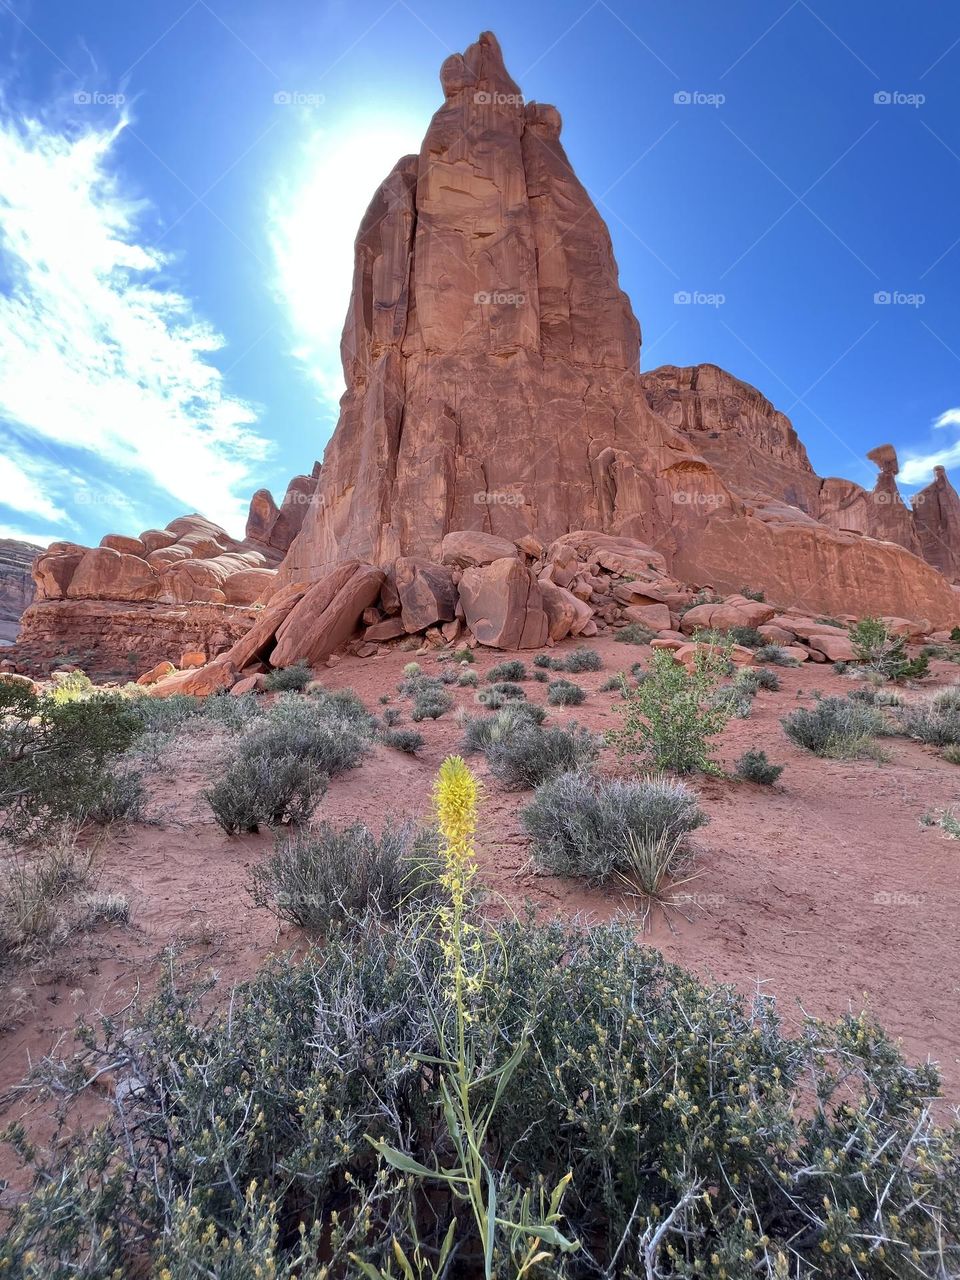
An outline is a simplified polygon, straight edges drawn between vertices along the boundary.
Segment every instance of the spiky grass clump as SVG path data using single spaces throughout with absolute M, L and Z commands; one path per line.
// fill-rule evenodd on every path
M 625 845 L 631 832 L 637 841 L 657 840 L 661 835 L 678 840 L 707 821 L 695 795 L 684 783 L 656 776 L 631 782 L 599 780 L 583 773 L 566 773 L 538 787 L 531 803 L 521 813 L 521 820 L 532 841 L 531 852 L 537 866 L 553 874 L 583 877 L 594 884 L 603 884 L 615 875 L 629 872 L 629 856 Z
M 463 750 L 467 755 L 487 751 L 491 744 L 505 740 L 530 728 L 539 726 L 545 718 L 546 713 L 543 707 L 531 703 L 514 701 L 509 702 L 492 716 L 476 716 L 464 715 L 462 721 L 464 735 Z
M 535 787 L 560 774 L 586 768 L 596 760 L 603 740 L 574 723 L 568 727 L 554 727 L 543 729 L 530 725 L 524 730 L 500 737 L 490 742 L 486 750 L 486 756 L 492 775 L 509 790 L 523 790 Z

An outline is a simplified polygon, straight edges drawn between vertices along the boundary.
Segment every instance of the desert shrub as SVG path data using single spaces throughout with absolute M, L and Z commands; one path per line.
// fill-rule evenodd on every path
M 531 1185 L 532 1212 L 569 1173 L 529 1280 L 580 1280 L 600 1276 L 865 1280 L 954 1275 L 960 1270 L 957 1129 L 930 1114 L 939 1083 L 934 1065 L 910 1066 L 872 1018 L 847 1014 L 830 1024 L 809 1019 L 795 1038 L 784 1033 L 771 997 L 746 1001 L 729 986 L 710 986 L 639 943 L 630 923 L 587 927 L 470 921 L 478 928 L 466 971 L 472 985 L 465 1048 L 487 1082 L 476 1090 L 485 1105 L 510 1062 L 509 1086 L 498 1089 L 480 1153 L 499 1207 L 490 1244 L 492 1275 L 518 1276 L 528 1236 L 507 1230 Z M 101 1124 L 88 1132 L 63 1131 L 49 1153 L 31 1149 L 21 1129 L 11 1135 L 27 1167 L 0 1243 L 0 1273 L 27 1280 L 93 1280 L 112 1275 L 235 1280 L 375 1276 L 482 1276 L 486 1237 L 452 1186 L 421 1171 L 448 1168 L 453 1160 L 436 1031 L 453 1022 L 449 977 L 433 914 L 402 912 L 396 920 L 374 916 L 331 934 L 302 958 L 280 955 L 222 999 L 163 966 L 160 988 L 145 1006 L 81 1029 L 77 1062 L 61 1083 L 64 1097 L 86 1096 L 90 1080 L 110 1072 L 120 1081 Z M 404 1271 L 397 1254 L 429 1261 L 424 1269 Z M 444 1241 L 458 1251 L 444 1274 Z
M 96 779 L 91 781 L 85 807 L 85 815 L 90 821 L 103 825 L 125 820 L 135 822 L 141 820 L 146 802 L 146 795 L 142 771 L 126 760 L 101 771 Z
M 66 672 L 55 672 L 53 678 L 54 686 L 50 695 L 56 703 L 61 704 L 90 697 L 95 691 L 95 687 L 89 677 L 81 670 Z
M 544 653 L 539 653 L 534 656 L 533 661 L 533 666 L 543 669 L 548 669 L 552 667 L 553 661 L 552 657 L 548 654 Z
M 746 752 L 736 760 L 734 767 L 736 776 L 744 780 L 764 785 L 771 785 L 775 783 L 783 772 L 784 766 L 771 763 L 763 750 Z
M 361 764 L 370 747 L 374 731 L 373 719 L 352 690 L 339 690 L 305 698 L 292 694 L 281 695 L 269 710 L 252 723 L 240 741 L 240 750 L 251 755 L 298 755 L 310 761 L 316 770 L 329 778 Z
M 465 645 L 455 649 L 452 655 L 452 660 L 457 663 L 474 663 L 475 659 L 473 651 Z
M 81 822 L 109 812 L 108 798 L 120 785 L 114 777 L 118 762 L 142 731 L 143 722 L 136 713 L 137 704 L 118 696 L 96 693 L 87 698 L 57 702 L 16 684 L 0 681 L 0 837 L 17 840 L 35 837 L 64 821 Z
M 954 765 L 960 765 L 960 744 L 952 744 L 943 748 L 940 754 L 940 758 Z
M 204 701 L 191 695 L 175 694 L 165 698 L 142 697 L 130 704 L 132 710 L 146 731 L 175 732 L 190 720 L 205 714 Z
M 654 650 L 644 680 L 628 692 L 623 708 L 618 708 L 623 718 L 623 728 L 609 732 L 608 738 L 620 755 L 630 758 L 648 757 L 657 768 L 679 773 L 698 771 L 717 772 L 717 767 L 709 757 L 707 740 L 720 732 L 728 722 L 732 711 L 726 698 L 715 698 L 720 680 L 727 669 L 730 655 L 723 647 L 701 649 L 696 655 L 694 669 L 691 673 L 675 661 L 670 651 Z
M 404 665 L 403 669 L 403 674 L 406 679 L 411 679 L 421 675 L 421 667 L 416 661 L 412 661 Z
M 500 709 L 510 701 L 521 701 L 526 699 L 526 693 L 521 685 L 507 681 L 502 681 L 480 691 L 476 696 L 476 700 L 480 705 L 492 710 Z
M 584 773 L 566 773 L 539 786 L 531 803 L 521 811 L 522 824 L 530 836 L 533 860 L 542 869 L 556 875 L 581 876 L 598 885 L 629 870 L 630 852 L 628 841 L 631 834 L 636 841 L 657 840 L 662 834 L 674 841 L 707 822 L 695 795 L 684 783 L 656 777 L 632 781 L 602 781 Z
M 458 674 L 452 666 L 446 666 L 441 671 L 439 678 L 443 684 L 450 685 L 458 683 Z
M 602 669 L 602 659 L 596 650 L 584 648 L 578 648 L 560 658 L 554 659 L 551 664 L 553 670 L 574 674 L 597 671 Z
M 0 862 L 0 965 L 5 956 L 23 957 L 65 941 L 71 930 L 71 915 L 77 896 L 87 889 L 93 879 L 92 858 L 90 853 L 79 846 L 74 835 L 61 832 L 30 859 L 15 857 Z
M 254 694 L 248 693 L 238 697 L 227 694 L 221 694 L 208 697 L 202 703 L 202 722 L 213 724 L 232 732 L 239 732 L 260 714 L 261 706 Z
M 398 724 L 403 715 L 398 708 L 387 707 L 382 714 L 382 721 L 389 729 Z
M 385 826 L 379 838 L 358 821 L 341 829 L 325 823 L 310 831 L 279 839 L 273 854 L 251 871 L 251 895 L 256 906 L 270 908 L 280 919 L 310 929 L 324 929 L 341 916 L 356 917 L 371 911 L 381 916 L 395 913 L 406 903 L 435 895 L 438 868 L 435 838 L 428 832 L 415 833 L 410 825 Z
M 857 658 L 869 674 L 873 673 L 884 680 L 922 679 L 929 675 L 929 657 L 922 653 L 915 659 L 907 659 L 907 637 L 892 634 L 885 623 L 879 618 L 865 617 L 849 628 L 850 640 Z
M 410 754 L 414 754 L 423 747 L 426 741 L 420 732 L 410 729 L 388 729 L 380 736 L 385 746 Z
M 290 665 L 271 671 L 264 677 L 264 687 L 267 691 L 278 692 L 303 691 L 313 679 L 313 673 L 311 667 L 304 661 L 298 661 Z
M 563 679 L 550 682 L 548 686 L 548 702 L 552 705 L 579 705 L 584 702 L 586 695 L 584 690 L 574 683 Z
M 763 668 L 752 668 L 751 673 L 756 682 L 759 689 L 770 691 L 778 691 L 781 687 L 781 681 L 776 672 Z
M 774 665 L 785 667 L 794 667 L 800 664 L 783 646 L 773 644 L 765 644 L 755 650 L 755 660 L 760 663 L 770 663 Z
M 765 643 L 764 638 L 755 627 L 747 626 L 735 626 L 728 629 L 726 635 L 730 641 L 741 646 L 756 649 L 763 647 Z
M 755 590 L 744 587 L 740 589 L 740 593 L 744 598 L 758 602 L 765 602 L 765 594 L 763 590 Z
M 269 753 L 255 749 L 244 749 L 230 761 L 222 777 L 202 792 L 218 823 L 229 835 L 257 831 L 261 825 L 279 825 L 283 823 L 302 823 L 310 816 L 327 789 L 328 779 L 309 758 L 292 752 Z
M 521 660 L 514 659 L 502 662 L 491 668 L 487 673 L 485 678 L 488 683 L 523 681 L 528 675 L 525 665 Z
M 584 768 L 596 761 L 603 740 L 575 724 L 565 727 L 538 728 L 530 721 L 526 730 L 496 738 L 487 745 L 486 754 L 491 773 L 509 790 L 522 790 L 532 788 L 560 774 Z
M 463 671 L 459 673 L 457 682 L 460 687 L 471 687 L 476 688 L 479 683 L 479 678 L 477 672 L 472 671 Z
M 932 699 L 915 702 L 897 708 L 897 721 L 901 732 L 910 737 L 927 744 L 940 747 L 960 744 L 960 706 L 954 704 L 952 690 L 943 690 L 948 696 L 940 702 L 941 694 L 935 695 Z
M 642 645 L 649 644 L 653 637 L 654 633 L 640 624 L 631 623 L 615 631 L 612 639 L 616 642 Z
M 955 626 L 951 629 L 950 636 L 950 641 L 953 643 L 960 643 L 960 626 Z
M 754 694 L 752 690 L 741 688 L 735 685 L 731 685 L 715 690 L 710 696 L 708 703 L 709 707 L 724 712 L 728 718 L 747 719 L 752 711 L 753 699 Z
M 543 669 L 537 669 L 532 674 L 535 681 L 542 684 L 550 682 L 550 676 L 549 672 Z
M 463 716 L 462 727 L 464 735 L 463 749 L 466 754 L 485 752 L 491 744 L 507 738 L 531 727 L 538 727 L 546 717 L 545 709 L 533 703 L 511 701 L 491 716 Z
M 437 719 L 448 711 L 455 704 L 452 696 L 439 681 L 420 679 L 413 693 L 412 718 L 416 723 L 426 719 Z
M 883 717 L 877 710 L 861 702 L 833 697 L 819 699 L 812 708 L 799 708 L 782 719 L 781 724 L 791 741 L 821 757 L 830 758 L 852 758 L 872 754 L 872 740 L 883 728 Z
M 87 927 L 102 923 L 112 925 L 128 923 L 130 918 L 130 908 L 128 900 L 123 894 L 100 891 L 84 895 L 82 900 L 83 916 L 83 924 Z
M 627 684 L 627 674 L 622 671 L 618 671 L 605 679 L 599 688 L 600 692 L 623 692 Z

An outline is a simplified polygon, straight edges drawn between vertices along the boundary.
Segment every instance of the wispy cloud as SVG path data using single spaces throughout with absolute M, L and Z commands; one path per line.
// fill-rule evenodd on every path
M 923 484 L 931 481 L 935 466 L 947 468 L 960 465 L 960 437 L 951 443 L 938 449 L 923 452 L 907 447 L 897 452 L 901 455 L 899 478 L 902 483 L 909 486 Z M 936 418 L 932 425 L 934 429 L 960 428 L 960 408 L 952 408 L 945 411 Z
M 353 246 L 358 226 L 379 185 L 402 156 L 419 150 L 425 120 L 391 118 L 337 121 L 331 129 L 313 127 L 302 144 L 299 162 L 289 178 L 272 196 L 268 212 L 271 243 L 277 266 L 276 291 L 288 314 L 294 341 L 292 352 L 317 385 L 321 401 L 333 415 L 344 389 L 338 344 L 350 296 L 353 267 Z
M 9 460 L 16 442 L 34 460 L 29 485 L 10 486 L 0 475 L 0 503 L 52 522 L 71 523 L 71 510 L 84 502 L 82 481 L 74 491 L 67 471 L 57 460 L 58 451 L 79 451 L 121 491 L 150 484 L 171 497 L 171 516 L 193 508 L 234 529 L 241 525 L 246 498 L 252 486 L 251 464 L 265 457 L 269 446 L 253 429 L 257 418 L 252 406 L 229 394 L 210 356 L 223 346 L 223 339 L 195 313 L 192 303 L 169 283 L 171 260 L 151 247 L 144 227 L 149 207 L 130 196 L 115 174 L 115 151 L 124 126 L 69 128 L 10 116 L 0 119 L 0 448 Z

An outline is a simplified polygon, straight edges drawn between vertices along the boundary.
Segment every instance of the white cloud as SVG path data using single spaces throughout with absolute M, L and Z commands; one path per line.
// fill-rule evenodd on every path
M 59 522 L 68 520 L 67 512 L 53 501 L 48 490 L 8 453 L 7 457 L 0 453 L 0 503 L 20 513 L 37 516 L 50 521 Z
M 38 533 L 15 526 L 0 523 L 0 539 L 11 539 L 31 544 L 37 546 L 46 547 L 52 542 L 61 540 L 62 535 L 58 533 Z
M 191 303 L 166 283 L 170 260 L 144 242 L 145 203 L 129 197 L 111 171 L 111 152 L 124 127 L 70 131 L 47 128 L 37 120 L 0 120 L 0 274 L 9 282 L 0 293 L 0 417 L 16 425 L 20 441 L 36 443 L 36 463 L 53 487 L 64 482 L 63 470 L 50 460 L 51 445 L 85 451 L 113 470 L 117 486 L 129 492 L 139 475 L 176 499 L 173 515 L 192 508 L 233 529 L 242 526 L 246 498 L 253 484 L 249 466 L 268 452 L 268 444 L 251 429 L 256 420 L 252 407 L 227 393 L 219 370 L 207 360 L 224 341 L 194 313 Z M 32 511 L 53 520 L 50 508 L 34 505 Z M 11 506 L 7 491 L 0 491 L 0 502 Z
M 946 468 L 960 465 L 960 439 L 942 448 L 924 453 L 908 448 L 897 451 L 902 457 L 898 479 L 907 486 L 926 484 L 933 478 L 934 467 L 939 466 Z M 950 408 L 936 418 L 933 423 L 934 428 L 960 427 L 960 408 Z
M 294 335 L 294 353 L 317 384 L 322 398 L 333 411 L 344 389 L 339 352 L 340 336 L 349 301 L 353 269 L 353 245 L 361 219 L 380 184 L 403 155 L 418 152 L 425 127 L 425 119 L 399 119 L 395 116 L 380 119 L 340 120 L 332 130 L 316 130 L 304 141 L 299 169 L 274 192 L 269 206 L 270 235 L 277 266 L 277 292 L 287 309 Z

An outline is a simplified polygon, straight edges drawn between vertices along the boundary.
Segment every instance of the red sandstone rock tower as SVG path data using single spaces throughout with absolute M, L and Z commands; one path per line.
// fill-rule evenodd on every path
M 950 619 L 957 613 L 953 591 L 938 573 L 899 547 L 819 522 L 821 486 L 790 423 L 754 390 L 712 367 L 639 376 L 640 329 L 619 283 L 608 231 L 562 150 L 557 109 L 524 101 L 492 34 L 486 33 L 462 55 L 449 57 L 440 71 L 445 100 L 429 126 L 419 155 L 402 158 L 375 194 L 356 238 L 353 289 L 341 342 L 347 388 L 339 422 L 326 452 L 316 498 L 279 571 L 278 586 L 319 580 L 337 564 L 357 560 L 387 569 L 399 555 L 438 561 L 443 536 L 460 529 L 547 543 L 571 530 L 592 529 L 633 538 L 664 555 L 676 577 L 730 589 L 747 582 L 776 598 L 821 611 L 839 608 Z M 701 455 L 697 432 L 685 430 L 683 403 L 727 395 L 727 383 L 750 393 L 747 419 L 761 430 L 752 494 L 732 484 L 716 447 Z

